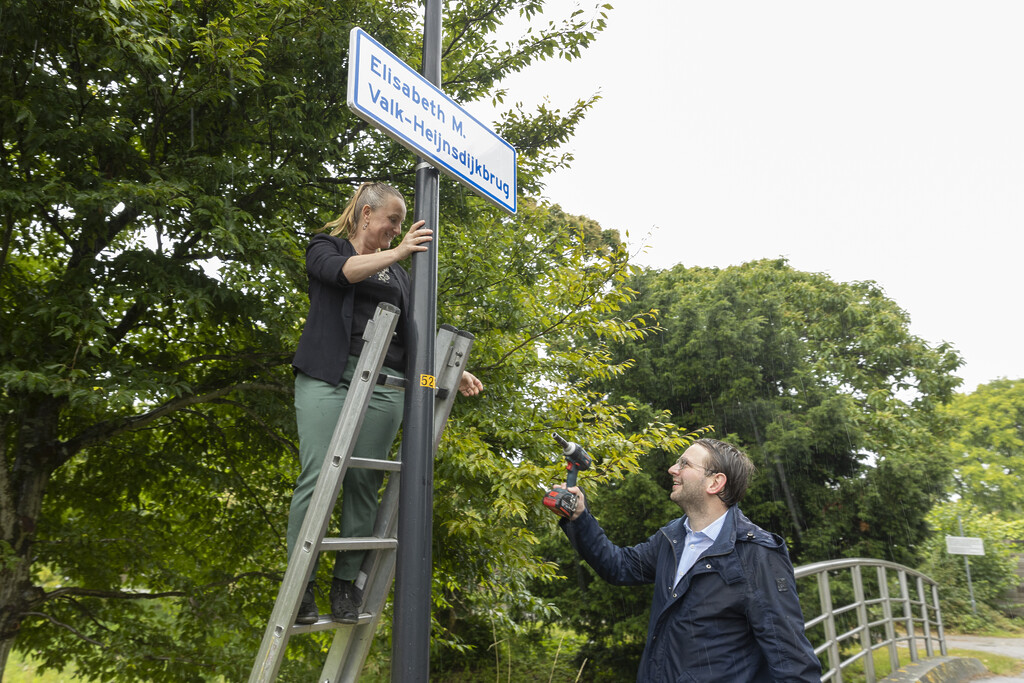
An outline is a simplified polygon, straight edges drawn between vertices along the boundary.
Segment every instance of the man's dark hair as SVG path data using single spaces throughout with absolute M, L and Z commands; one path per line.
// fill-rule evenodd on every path
M 694 443 L 703 447 L 710 453 L 705 465 L 706 469 L 709 473 L 718 472 L 725 474 L 727 480 L 724 489 L 717 495 L 728 507 L 739 503 L 743 498 L 756 468 L 748 456 L 735 446 L 719 440 L 707 438 L 701 438 Z

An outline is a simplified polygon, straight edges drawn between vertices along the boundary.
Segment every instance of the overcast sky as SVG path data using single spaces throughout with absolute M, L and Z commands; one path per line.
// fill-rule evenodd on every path
M 958 2 L 913 0 L 692 2 L 688 0 L 614 0 L 607 29 L 580 61 L 543 63 L 506 82 L 511 100 L 534 103 L 545 97 L 564 112 L 574 101 L 600 91 L 602 97 L 568 147 L 577 157 L 572 168 L 548 177 L 546 197 L 571 213 L 585 215 L 628 236 L 640 264 L 661 268 L 679 264 L 722 267 L 755 259 L 783 256 L 797 269 L 825 273 L 839 281 L 873 280 L 911 316 L 911 331 L 931 343 L 950 341 L 965 357 L 962 392 L 999 377 L 1024 378 L 1022 283 L 1024 279 L 1024 2 L 1017 0 Z M 592 2 L 550 0 L 551 16 L 564 16 L 576 6 L 591 14 Z

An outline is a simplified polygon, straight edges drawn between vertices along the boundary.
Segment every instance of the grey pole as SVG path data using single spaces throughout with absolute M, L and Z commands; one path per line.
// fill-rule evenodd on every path
M 412 288 L 406 324 L 407 388 L 405 395 L 401 458 L 403 462 L 399 495 L 398 542 L 396 569 L 391 678 L 393 683 L 412 683 L 429 680 L 429 652 L 431 619 L 433 446 L 434 390 L 434 350 L 439 237 L 439 179 L 437 169 L 421 161 L 417 166 L 413 222 L 423 219 L 434 232 L 427 251 L 415 253 L 412 258 Z M 422 75 L 437 87 L 441 85 L 441 0 L 426 0 L 425 6 Z

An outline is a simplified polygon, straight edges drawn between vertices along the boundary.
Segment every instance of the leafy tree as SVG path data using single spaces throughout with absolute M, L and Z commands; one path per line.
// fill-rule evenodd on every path
M 347 112 L 343 102 L 348 29 L 359 24 L 413 66 L 419 62 L 417 3 L 292 0 L 174 3 L 163 0 L 11 1 L 0 12 L 0 453 L 0 671 L 14 643 L 55 667 L 73 659 L 83 674 L 110 680 L 240 680 L 249 666 L 283 566 L 283 525 L 295 468 L 289 363 L 305 308 L 302 250 L 310 232 L 333 216 L 361 179 L 387 179 L 409 192 L 415 160 Z M 525 589 L 527 580 L 553 571 L 531 554 L 540 496 L 535 484 L 560 472 L 547 439 L 554 428 L 571 438 L 582 431 L 607 454 L 598 481 L 636 468 L 636 456 L 654 445 L 670 450 L 683 443 L 672 427 L 657 422 L 628 436 L 619 433 L 633 407 L 606 403 L 591 382 L 621 370 L 593 338 L 619 341 L 644 335 L 641 319 L 613 317 L 627 296 L 628 266 L 614 239 L 594 250 L 573 223 L 521 199 L 522 215 L 509 219 L 447 182 L 442 184 L 440 318 L 478 333 L 472 361 L 489 387 L 483 401 L 457 409 L 437 467 L 438 630 L 451 645 L 472 645 L 457 625 L 491 611 L 512 622 L 523 609 L 544 609 Z M 449 4 L 445 16 L 444 89 L 461 102 L 504 95 L 494 87 L 502 77 L 547 57 L 574 58 L 605 25 L 603 8 L 588 19 L 578 14 L 504 45 L 491 34 L 508 14 L 536 15 L 542 2 L 498 0 Z M 497 128 L 520 151 L 519 186 L 528 196 L 542 174 L 571 160 L 558 150 L 593 102 L 585 99 L 567 111 L 512 109 Z M 320 664 L 318 641 L 297 638 L 285 674 L 299 680 Z
M 1006 591 L 1018 583 L 1016 545 L 1024 539 L 1024 520 L 1018 519 L 1009 520 L 998 513 L 985 511 L 965 500 L 960 500 L 938 504 L 928 515 L 928 521 L 934 531 L 926 546 L 926 560 L 920 569 L 940 584 L 939 595 L 945 628 L 958 628 L 973 632 L 1007 626 L 1008 620 L 1004 613 Z M 970 567 L 971 581 L 968 585 L 965 556 L 948 554 L 944 537 L 948 535 L 977 537 L 983 539 L 985 555 L 967 557 Z M 972 592 L 974 599 L 973 608 L 971 602 Z
M 847 555 L 877 557 L 915 565 L 929 532 L 924 515 L 944 493 L 951 466 L 937 447 L 946 424 L 937 409 L 960 380 L 951 375 L 961 361 L 948 345 L 931 346 L 908 332 L 908 316 L 873 283 L 837 283 L 824 275 L 797 271 L 781 260 L 763 260 L 725 269 L 676 267 L 665 271 L 646 270 L 628 282 L 640 295 L 622 310 L 627 316 L 655 310 L 648 323 L 658 334 L 610 345 L 616 362 L 636 361 L 632 368 L 602 386 L 616 402 L 632 401 L 671 412 L 673 423 L 692 427 L 713 424 L 718 437 L 737 443 L 750 454 L 759 470 L 742 508 L 755 522 L 787 538 L 795 564 Z M 635 672 L 631 651 L 642 645 L 650 596 L 637 590 L 629 607 L 610 609 L 623 589 L 607 586 L 578 565 L 561 538 L 550 556 L 570 578 L 582 571 L 580 591 L 555 600 L 566 619 L 581 626 L 595 645 L 583 654 L 594 658 L 605 651 Z M 680 511 L 666 503 L 672 454 L 653 452 L 643 460 L 643 472 L 592 494 L 594 512 L 614 541 L 629 544 L 638 543 Z M 643 520 L 629 513 L 638 509 L 653 511 Z
M 646 272 L 629 284 L 641 293 L 634 305 L 657 309 L 662 332 L 643 343 L 627 342 L 616 350 L 616 358 L 636 358 L 636 368 L 610 389 L 673 411 L 680 424 L 713 424 L 720 435 L 728 435 L 747 448 L 761 471 L 744 507 L 755 519 L 788 537 L 800 562 L 852 554 L 910 561 L 928 530 L 923 518 L 947 480 L 950 464 L 934 452 L 945 423 L 936 408 L 949 399 L 959 380 L 951 374 L 961 362 L 947 343 L 933 347 L 908 332 L 909 317 L 873 283 L 836 283 L 824 275 L 794 270 L 781 260 L 765 260 L 723 269 L 677 268 L 661 272 Z
M 1018 580 L 1015 560 L 1012 555 L 1013 545 L 1024 540 L 1024 494 L 1021 490 L 1019 460 L 1024 454 L 1024 381 L 1002 379 L 978 386 L 973 393 L 956 395 L 941 411 L 954 423 L 953 432 L 946 446 L 953 468 L 953 477 L 947 492 L 952 500 L 934 508 L 928 520 L 936 532 L 929 544 L 925 571 L 941 582 L 944 615 L 952 624 L 968 629 L 989 628 L 1002 622 L 1003 592 Z M 963 558 L 946 554 L 944 536 L 965 535 L 984 538 L 985 555 L 969 557 L 976 606 L 972 610 Z
M 953 458 L 954 478 L 953 492 L 979 509 L 988 512 L 998 512 L 1007 520 L 1021 517 L 1024 513 L 1024 491 L 1021 486 L 1021 463 L 1024 458 L 1024 380 L 1001 379 L 980 386 L 971 394 L 957 394 L 944 411 L 955 423 L 956 429 L 948 446 Z

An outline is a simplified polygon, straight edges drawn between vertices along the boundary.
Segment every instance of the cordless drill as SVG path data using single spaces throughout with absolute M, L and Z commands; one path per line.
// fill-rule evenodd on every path
M 581 446 L 575 443 L 565 441 L 558 433 L 553 433 L 554 440 L 563 448 L 563 454 L 567 462 L 567 470 L 566 489 L 549 489 L 543 500 L 544 504 L 561 517 L 570 518 L 575 511 L 577 504 L 577 495 L 566 490 L 576 485 L 578 472 L 589 469 L 592 464 L 592 459 Z

